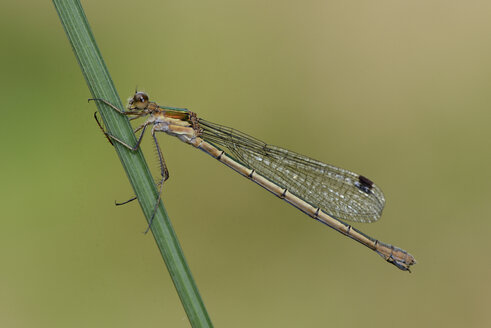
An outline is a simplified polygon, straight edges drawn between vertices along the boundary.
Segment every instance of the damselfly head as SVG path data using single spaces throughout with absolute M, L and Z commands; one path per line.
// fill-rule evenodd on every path
M 147 108 L 149 102 L 149 98 L 147 94 L 143 92 L 135 92 L 134 96 L 128 100 L 128 109 L 133 110 L 143 110 Z

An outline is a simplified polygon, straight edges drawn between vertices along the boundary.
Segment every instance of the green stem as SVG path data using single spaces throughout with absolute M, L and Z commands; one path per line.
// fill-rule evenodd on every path
M 121 102 L 96 43 L 79 0 L 53 0 L 54 4 L 93 98 L 102 98 L 122 109 Z M 212 324 L 186 262 L 179 243 L 162 202 L 159 205 L 152 224 L 151 230 L 170 274 L 190 322 L 193 327 L 212 327 Z M 133 152 L 114 142 L 116 151 L 122 163 L 148 222 L 150 220 L 158 193 L 151 173 L 141 151 Z M 132 128 L 127 118 L 100 102 L 95 102 L 109 133 L 116 136 L 130 145 L 134 145 L 136 141 Z

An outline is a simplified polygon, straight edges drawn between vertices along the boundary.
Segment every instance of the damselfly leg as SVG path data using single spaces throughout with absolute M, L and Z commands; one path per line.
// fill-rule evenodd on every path
M 98 111 L 94 112 L 94 118 L 99 127 L 104 135 L 107 139 L 110 144 L 114 146 L 114 145 L 111 139 L 108 135 L 103 126 L 100 122 L 97 116 L 97 112 Z M 115 205 L 118 206 L 126 204 L 131 202 L 137 199 L 137 197 L 135 196 L 123 202 L 119 202 L 115 201 Z M 130 120 L 133 119 L 135 118 L 130 118 Z
M 151 226 L 159 204 L 160 203 L 163 184 L 169 177 L 169 173 L 160 147 L 155 134 L 157 131 L 154 126 L 152 129 L 152 135 L 157 152 L 159 161 L 161 178 L 157 184 L 159 191 L 152 213 L 149 224 L 145 232 L 146 234 Z M 132 151 L 137 151 L 140 147 L 147 126 L 153 123 L 153 122 L 147 120 L 133 131 L 135 134 L 141 130 L 141 132 L 134 147 L 107 132 L 97 117 L 97 112 L 95 112 L 94 117 L 98 125 L 110 143 L 114 146 L 113 140 Z M 88 101 L 100 101 L 107 105 L 119 113 L 125 115 L 134 115 L 136 116 L 128 118 L 131 120 L 139 118 L 145 115 L 141 110 L 130 110 L 123 112 L 115 106 L 104 99 L 95 98 Z M 119 203 L 115 202 L 116 205 L 124 205 L 138 198 L 135 196 L 124 202 Z

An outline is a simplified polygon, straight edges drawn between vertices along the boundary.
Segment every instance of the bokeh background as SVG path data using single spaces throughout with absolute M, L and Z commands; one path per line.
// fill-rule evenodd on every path
M 491 3 L 487 1 L 192 1 L 119 1 L 82 1 L 96 38 L 122 99 L 128 98 L 137 86 L 163 105 L 187 107 L 209 120 L 234 127 L 266 141 L 368 176 L 383 188 L 388 203 L 380 222 L 355 226 L 370 235 L 409 250 L 419 260 L 411 274 L 397 270 L 369 250 L 318 223 L 195 149 L 163 134 L 160 139 L 171 174 L 162 196 L 214 325 L 224 327 L 489 327 L 491 299 L 490 231 L 491 199 Z M 101 134 L 92 117 L 96 107 L 85 100 L 91 97 L 52 4 L 47 1 L 6 1 L 0 7 L 2 117 L 0 176 L 0 327 L 186 327 L 190 326 L 152 236 L 143 234 L 147 224 L 137 203 L 116 208 L 112 202 L 126 199 L 133 194 L 115 152 Z M 158 167 L 149 138 L 143 147 L 152 168 Z

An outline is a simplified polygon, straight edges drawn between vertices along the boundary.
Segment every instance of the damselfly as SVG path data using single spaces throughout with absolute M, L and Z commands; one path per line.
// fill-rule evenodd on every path
M 414 257 L 403 249 L 381 242 L 365 234 L 342 221 L 373 222 L 380 218 L 385 202 L 383 194 L 379 187 L 366 177 L 357 174 L 266 143 L 234 129 L 213 123 L 198 117 L 195 113 L 183 108 L 160 106 L 156 103 L 149 101 L 148 95 L 142 92 L 137 92 L 128 101 L 127 111 L 122 111 L 104 99 L 93 99 L 104 103 L 121 114 L 131 116 L 130 120 L 147 117 L 146 121 L 135 129 L 135 133 L 141 131 L 136 144 L 132 146 L 105 131 L 95 115 L 96 120 L 111 144 L 116 141 L 134 152 L 139 148 L 145 131 L 148 126 L 152 126 L 151 132 L 156 148 L 160 164 L 161 177 L 158 184 L 159 192 L 152 218 L 159 204 L 162 190 L 162 185 L 169 175 L 161 150 L 156 137 L 156 132 L 164 132 L 203 151 L 245 177 L 251 180 L 308 215 L 373 250 L 388 262 L 405 271 L 409 271 L 411 265 L 416 263 Z

